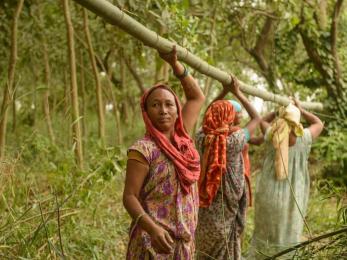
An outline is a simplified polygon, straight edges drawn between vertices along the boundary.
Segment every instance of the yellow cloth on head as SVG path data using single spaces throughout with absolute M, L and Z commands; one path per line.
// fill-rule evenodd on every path
M 287 177 L 288 169 L 288 163 L 289 141 L 289 135 L 291 131 L 297 136 L 303 136 L 303 127 L 300 122 L 300 111 L 297 107 L 290 103 L 287 107 L 281 107 L 279 111 L 279 117 L 272 123 L 271 127 L 270 138 L 274 147 L 276 151 L 275 160 L 275 172 L 277 180 L 282 180 Z

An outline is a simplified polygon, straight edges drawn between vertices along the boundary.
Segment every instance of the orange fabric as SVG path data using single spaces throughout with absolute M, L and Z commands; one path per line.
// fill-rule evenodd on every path
M 184 128 L 181 107 L 177 96 L 167 85 L 159 84 L 151 88 L 143 94 L 141 101 L 142 114 L 146 128 L 146 135 L 150 136 L 163 152 L 172 162 L 174 164 L 176 173 L 181 185 L 184 194 L 187 194 L 191 191 L 190 186 L 198 180 L 200 175 L 200 161 L 199 154 L 196 149 L 192 140 Z M 178 113 L 178 117 L 175 123 L 173 136 L 172 137 L 172 142 L 167 139 L 165 135 L 155 128 L 147 114 L 146 107 L 146 102 L 147 98 L 152 91 L 159 88 L 163 88 L 171 92 L 175 99 Z
M 224 100 L 218 100 L 210 105 L 204 116 L 203 125 L 203 131 L 205 135 L 204 146 L 204 152 L 202 162 L 201 176 L 199 180 L 199 189 L 200 207 L 208 207 L 212 202 L 220 186 L 221 179 L 222 175 L 226 173 L 226 155 L 227 137 L 232 133 L 240 129 L 238 126 L 232 126 L 236 115 L 235 107 L 228 101 Z

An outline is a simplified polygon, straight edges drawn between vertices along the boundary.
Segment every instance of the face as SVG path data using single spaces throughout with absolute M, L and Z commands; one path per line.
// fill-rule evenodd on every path
M 151 93 L 147 98 L 146 103 L 146 108 L 148 116 L 152 123 L 157 129 L 165 134 L 170 134 L 174 129 L 174 125 L 178 116 L 176 102 L 175 104 L 175 99 L 172 93 L 166 89 L 158 88 Z

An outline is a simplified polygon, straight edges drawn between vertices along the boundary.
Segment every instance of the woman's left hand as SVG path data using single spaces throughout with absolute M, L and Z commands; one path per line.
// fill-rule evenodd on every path
M 295 105 L 300 111 L 302 114 L 303 109 L 299 101 L 297 100 L 299 99 L 294 98 L 293 100 Z
M 177 55 L 176 45 L 173 45 L 173 48 L 171 52 L 167 53 L 165 53 L 159 52 L 159 56 L 164 60 L 170 64 L 172 66 L 176 64 L 177 60 L 178 60 Z

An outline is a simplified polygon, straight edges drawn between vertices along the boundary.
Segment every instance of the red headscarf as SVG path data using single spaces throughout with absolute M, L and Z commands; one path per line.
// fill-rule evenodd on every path
M 212 202 L 220 186 L 222 175 L 226 173 L 226 165 L 227 161 L 226 157 L 227 137 L 234 132 L 242 128 L 236 126 L 232 126 L 236 116 L 236 111 L 233 105 L 228 100 L 219 100 L 210 105 L 210 106 L 206 112 L 203 122 L 203 131 L 205 135 L 204 144 L 204 152 L 202 160 L 202 170 L 199 182 L 199 189 L 200 207 L 208 207 Z M 249 162 L 245 164 L 245 170 L 249 170 Z
M 199 179 L 200 171 L 200 164 L 199 155 L 192 140 L 186 131 L 183 124 L 181 108 L 179 101 L 175 93 L 168 87 L 162 84 L 158 84 L 146 91 L 141 99 L 141 105 L 142 113 L 146 128 L 146 135 L 150 136 L 155 142 L 166 156 L 171 160 L 175 167 L 176 173 L 181 185 L 182 189 L 185 194 L 188 194 L 190 190 L 190 185 L 197 181 Z M 170 91 L 174 96 L 178 113 L 178 117 L 174 126 L 174 130 L 171 143 L 162 132 L 155 128 L 148 116 L 146 109 L 146 100 L 151 93 L 158 88 L 161 88 Z

